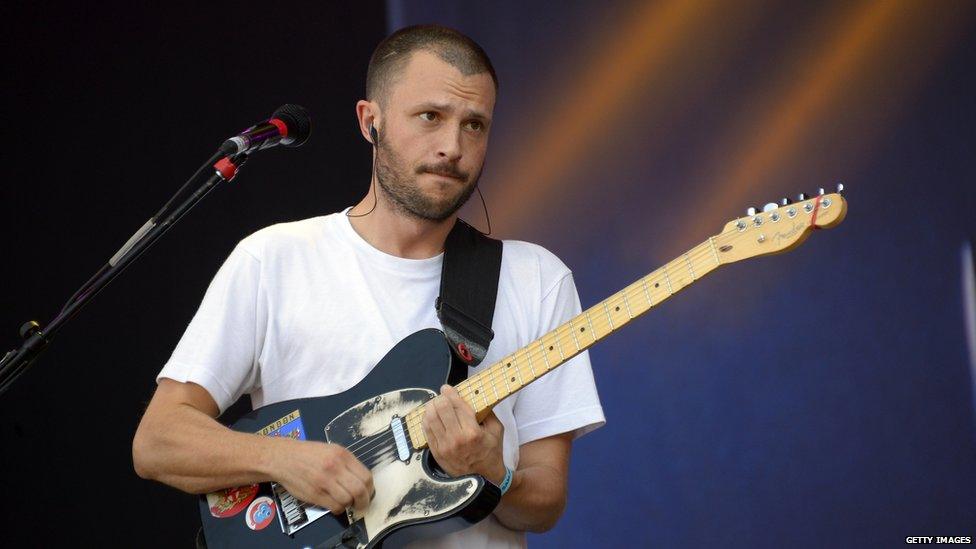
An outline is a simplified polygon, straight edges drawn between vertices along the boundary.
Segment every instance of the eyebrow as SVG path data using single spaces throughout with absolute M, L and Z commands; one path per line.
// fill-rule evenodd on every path
M 442 111 L 453 111 L 453 108 L 449 104 L 430 102 L 426 102 L 419 105 L 418 108 Z M 488 116 L 481 112 L 473 109 L 467 109 L 464 114 L 466 117 L 479 119 L 485 121 L 489 120 Z

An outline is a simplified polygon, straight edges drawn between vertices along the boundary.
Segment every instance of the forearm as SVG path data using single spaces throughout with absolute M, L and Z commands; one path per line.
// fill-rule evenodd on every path
M 149 409 L 136 434 L 133 445 L 133 459 L 136 471 L 141 477 L 156 480 L 190 493 L 204 493 L 219 489 L 268 481 L 275 446 L 287 441 L 233 431 L 202 412 L 184 403 L 162 413 Z
M 514 472 L 512 484 L 494 511 L 495 516 L 503 525 L 514 530 L 544 532 L 554 527 L 566 505 L 566 480 L 564 475 L 555 468 L 540 464 L 519 469 Z

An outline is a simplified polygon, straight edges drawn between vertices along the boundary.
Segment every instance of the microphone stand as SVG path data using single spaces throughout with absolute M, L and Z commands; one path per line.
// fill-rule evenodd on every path
M 56 333 L 96 295 L 148 249 L 191 209 L 222 181 L 231 181 L 248 157 L 246 152 L 223 158 L 213 165 L 215 172 L 194 192 L 168 215 L 159 220 L 163 216 L 170 205 L 197 176 L 205 168 L 222 153 L 218 152 L 205 163 L 161 210 L 141 227 L 103 267 L 80 289 L 68 301 L 60 313 L 42 330 L 37 322 L 29 321 L 22 325 L 20 334 L 24 341 L 20 347 L 8 352 L 0 362 L 0 396 L 4 393 L 34 362 Z

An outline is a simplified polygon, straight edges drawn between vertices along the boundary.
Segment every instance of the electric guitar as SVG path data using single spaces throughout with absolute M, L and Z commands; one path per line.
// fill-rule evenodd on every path
M 273 482 L 232 488 L 201 496 L 199 505 L 208 548 L 273 548 L 398 546 L 417 539 L 446 534 L 471 525 L 488 516 L 500 500 L 500 489 L 477 474 L 451 478 L 434 466 L 421 425 L 426 402 L 438 394 L 439 387 L 447 381 L 452 353 L 441 331 L 426 328 L 397 343 L 360 383 L 346 391 L 332 396 L 282 401 L 250 412 L 231 426 L 235 430 L 270 436 L 285 436 L 339 444 L 354 453 L 372 472 L 376 495 L 363 513 L 350 508 L 342 516 L 296 499 L 280 484 Z M 800 245 L 813 230 L 834 227 L 844 219 L 847 206 L 839 192 L 808 198 L 802 194 L 798 203 L 768 204 L 760 213 L 751 208 L 748 216 L 727 223 L 722 231 L 524 347 L 455 386 L 482 421 L 497 403 L 554 369 L 718 267 L 752 257 L 784 252 Z

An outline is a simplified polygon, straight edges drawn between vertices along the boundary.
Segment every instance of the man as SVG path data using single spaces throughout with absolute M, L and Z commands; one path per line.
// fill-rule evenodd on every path
M 345 448 L 329 444 L 233 432 L 213 419 L 242 394 L 249 394 L 255 407 L 287 399 L 335 394 L 356 385 L 396 342 L 419 329 L 440 326 L 433 305 L 438 292 L 445 239 L 456 221 L 456 213 L 474 191 L 483 165 L 497 89 L 495 72 L 480 46 L 456 31 L 430 25 L 402 29 L 383 41 L 372 56 L 367 75 L 367 98 L 355 105 L 361 133 L 374 147 L 374 170 L 370 190 L 358 205 L 345 212 L 265 228 L 241 241 L 214 278 L 200 308 L 158 379 L 158 386 L 132 443 L 137 474 L 195 494 L 275 479 L 298 498 L 340 512 L 349 507 L 364 509 L 374 493 L 370 471 Z M 498 404 L 482 425 L 452 387 L 444 386 L 422 424 L 436 462 L 450 475 L 477 473 L 500 486 L 513 470 L 509 486 L 493 515 L 469 529 L 423 544 L 444 547 L 524 547 L 526 531 L 550 530 L 564 510 L 571 440 L 605 422 L 585 353 Z M 481 369 L 527 344 L 580 312 L 579 302 L 570 272 L 556 257 L 536 245 L 505 240 L 493 326 L 496 334 Z

